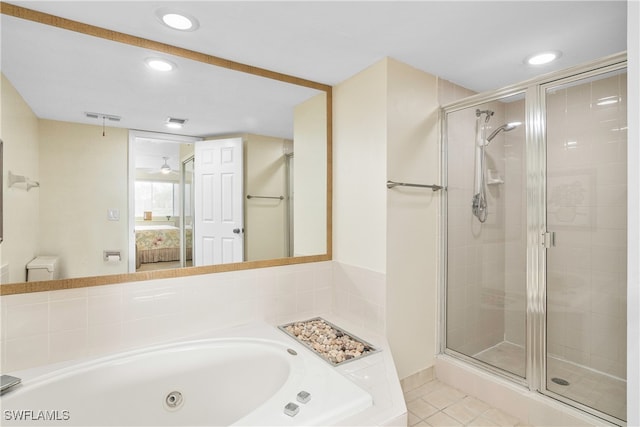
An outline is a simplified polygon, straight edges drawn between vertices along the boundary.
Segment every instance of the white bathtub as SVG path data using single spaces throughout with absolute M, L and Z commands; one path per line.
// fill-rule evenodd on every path
M 228 337 L 222 336 L 170 344 L 62 366 L 31 369 L 11 374 L 23 379 L 22 384 L 1 396 L 2 425 L 118 426 L 257 425 L 331 425 L 360 412 L 372 405 L 372 396 L 343 376 L 327 363 L 279 331 L 263 330 L 276 328 L 265 325 L 236 330 Z M 284 414 L 284 408 L 290 401 L 300 406 L 296 416 Z M 300 391 L 311 393 L 311 400 L 305 404 L 295 398 Z M 174 402 L 177 396 L 179 391 L 183 402 L 172 408 L 166 401 Z

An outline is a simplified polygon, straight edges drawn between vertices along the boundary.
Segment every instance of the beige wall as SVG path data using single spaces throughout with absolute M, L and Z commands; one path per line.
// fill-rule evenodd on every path
M 41 181 L 40 196 L 40 253 L 60 256 L 60 269 L 62 277 L 79 277 L 123 273 L 127 272 L 128 247 L 127 218 L 127 169 L 128 131 L 124 129 L 108 128 L 104 137 L 101 127 L 46 120 L 40 120 L 40 177 Z M 103 250 L 120 250 L 122 255 L 122 261 L 116 264 L 109 264 L 103 261 Z M 120 221 L 109 221 L 106 216 L 109 208 L 120 210 Z
M 334 204 L 340 209 L 334 209 L 334 259 L 341 264 L 339 280 L 334 280 L 335 295 L 345 295 L 349 302 L 335 301 L 335 308 L 352 313 L 360 312 L 365 319 L 377 319 L 376 312 L 383 311 L 385 318 L 384 324 L 399 375 L 402 378 L 431 366 L 436 353 L 438 216 L 439 194 L 423 190 L 386 190 L 386 179 L 423 183 L 438 183 L 439 175 L 437 78 L 391 59 L 384 59 L 334 88 Z M 376 277 L 375 272 L 383 273 L 382 277 Z M 377 286 L 381 280 L 385 285 Z
M 287 225 L 287 201 L 271 199 L 245 199 L 245 252 L 247 260 L 259 260 L 287 257 L 286 251 Z M 289 142 L 283 139 L 257 135 L 250 134 L 242 136 L 245 142 L 244 153 L 245 195 L 286 196 L 286 169 L 285 146 Z
M 327 156 L 326 144 L 327 138 L 327 121 L 326 94 L 322 93 L 296 106 L 294 110 L 294 198 L 293 202 L 294 222 L 294 241 L 293 256 L 299 256 L 323 254 L 327 252 L 326 244 L 327 240 L 326 230 L 327 218 L 326 214 L 327 176 L 326 162 Z
M 8 188 L 8 172 L 26 176 L 35 181 L 42 180 L 39 174 L 38 129 L 38 119 L 10 82 L 2 74 L 1 87 L 1 103 L 0 136 L 3 141 L 3 188 L 4 240 L 0 246 L 0 266 L 8 265 L 9 276 L 7 282 L 20 282 L 26 280 L 25 270 L 26 264 L 38 254 L 39 248 L 38 234 L 39 228 L 38 218 L 40 194 L 43 188 L 33 188 L 28 192 L 23 184 Z
M 383 60 L 333 88 L 333 104 L 333 152 L 334 156 L 333 171 L 334 178 L 333 191 L 333 225 L 334 259 L 342 263 L 379 272 L 386 272 L 386 183 L 387 125 L 386 120 L 387 100 L 386 95 L 387 61 Z
M 387 191 L 387 335 L 401 378 L 433 365 L 437 347 L 437 287 L 439 250 L 438 233 L 438 215 L 442 193 L 420 188 L 411 189 L 395 188 Z M 387 82 L 387 178 L 396 181 L 424 184 L 440 184 L 437 78 L 394 60 L 389 60 Z

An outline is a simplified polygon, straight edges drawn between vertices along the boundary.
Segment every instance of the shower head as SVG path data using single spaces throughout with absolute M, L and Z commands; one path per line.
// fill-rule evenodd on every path
M 487 139 L 487 144 L 493 140 L 501 131 L 508 132 L 515 129 L 516 128 L 521 125 L 521 122 L 512 122 L 503 125 L 494 130 Z
M 492 110 L 482 110 L 476 109 L 476 117 L 478 117 L 478 118 L 483 114 L 485 114 L 485 123 L 488 123 L 492 115 L 493 117 L 494 113 Z

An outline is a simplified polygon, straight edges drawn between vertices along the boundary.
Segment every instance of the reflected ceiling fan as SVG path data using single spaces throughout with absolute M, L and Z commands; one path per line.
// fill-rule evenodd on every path
M 169 157 L 164 156 L 161 158 L 165 161 L 164 162 L 159 169 L 151 171 L 148 173 L 155 174 L 164 174 L 162 175 L 178 174 L 178 171 L 172 169 L 168 163 Z

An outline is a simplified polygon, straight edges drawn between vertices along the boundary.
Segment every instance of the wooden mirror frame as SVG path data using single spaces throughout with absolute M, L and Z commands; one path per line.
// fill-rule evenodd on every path
M 18 18 L 128 45 L 152 50 L 236 71 L 318 90 L 326 93 L 327 138 L 326 145 L 326 254 L 214 265 L 122 274 L 73 278 L 35 282 L 23 282 L 0 285 L 0 295 L 7 295 L 88 287 L 112 284 L 190 276 L 232 271 L 326 261 L 332 260 L 332 86 L 232 61 L 218 57 L 95 26 L 6 3 L 0 1 L 0 13 Z

